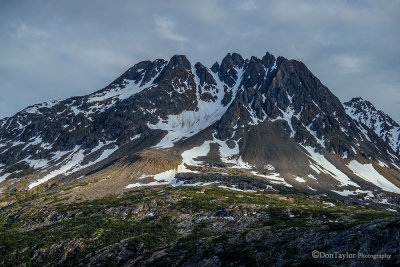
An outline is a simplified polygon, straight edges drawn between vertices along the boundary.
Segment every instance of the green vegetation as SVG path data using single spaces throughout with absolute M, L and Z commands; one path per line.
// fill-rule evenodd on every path
M 253 242 L 251 247 L 245 245 L 246 236 L 254 234 L 260 236 L 271 231 L 285 231 L 294 227 L 300 231 L 321 227 L 322 231 L 335 231 L 349 228 L 354 225 L 370 221 L 374 219 L 394 216 L 396 213 L 320 197 L 314 197 L 299 193 L 286 194 L 241 192 L 214 187 L 157 187 L 139 189 L 116 196 L 110 196 L 100 199 L 75 203 L 67 203 L 55 193 L 26 192 L 8 193 L 0 201 L 14 203 L 0 210 L 0 265 L 12 266 L 21 264 L 32 265 L 59 264 L 69 265 L 86 264 L 97 255 L 107 255 L 107 251 L 113 255 L 123 252 L 138 263 L 146 264 L 150 262 L 152 266 L 167 266 L 177 262 L 183 262 L 200 249 L 205 256 L 219 255 L 221 260 L 231 260 L 245 264 L 255 264 L 257 260 L 255 253 L 258 249 L 267 250 L 273 253 L 275 248 L 267 247 L 258 239 Z M 285 243 L 281 244 L 286 247 L 286 258 L 293 258 L 297 252 L 297 248 Z M 169 253 L 163 253 L 167 248 Z
M 117 243 L 122 240 L 126 240 L 133 244 L 143 244 L 147 247 L 150 248 L 161 242 L 168 242 L 174 240 L 178 237 L 177 229 L 173 225 L 171 219 L 167 217 L 155 218 L 150 218 L 140 221 L 123 220 L 113 216 L 89 216 L 91 217 L 74 218 L 47 226 L 42 227 L 29 231 L 22 231 L 18 229 L 11 228 L 3 231 L 0 237 L 0 254 L 7 257 L 2 259 L 2 264 L 11 265 L 17 265 L 23 263 L 30 263 L 32 254 L 33 255 L 42 248 L 70 247 L 72 250 L 76 250 L 74 257 L 68 259 L 67 263 L 75 264 L 83 260 L 85 255 L 89 255 L 100 248 L 104 248 Z M 50 249 L 50 253 L 44 252 L 40 257 L 40 264 L 50 263 L 62 259 L 64 250 Z

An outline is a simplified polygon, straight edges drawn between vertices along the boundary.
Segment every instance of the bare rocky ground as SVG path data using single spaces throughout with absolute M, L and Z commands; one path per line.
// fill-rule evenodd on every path
M 177 266 L 380 266 L 394 266 L 400 264 L 400 217 L 398 212 L 389 211 L 380 207 L 341 200 L 334 200 L 322 195 L 315 195 L 271 184 L 259 179 L 231 175 L 224 180 L 219 177 L 210 177 L 221 182 L 205 186 L 168 186 L 144 187 L 92 200 L 72 201 L 67 197 L 80 185 L 66 187 L 61 190 L 3 192 L 0 202 L 0 265 L 7 266 Z M 356 254 L 356 258 L 312 258 L 315 250 L 327 255 Z M 182 175 L 177 180 L 187 184 L 206 183 L 207 179 Z M 391 258 L 375 259 L 358 257 L 358 252 L 364 255 L 389 254 Z M 235 179 L 239 181 L 234 188 Z

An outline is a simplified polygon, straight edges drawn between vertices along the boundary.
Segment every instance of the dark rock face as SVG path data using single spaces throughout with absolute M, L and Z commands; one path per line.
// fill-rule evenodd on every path
M 309 146 L 317 147 L 339 155 L 347 154 L 350 158 L 354 157 L 359 143 L 366 139 L 358 124 L 347 115 L 338 98 L 331 93 L 307 68 L 303 63 L 279 57 L 276 62 L 276 69 L 270 69 L 265 75 L 266 66 L 259 60 L 253 57 L 248 63 L 242 79 L 242 87 L 231 106 L 221 119 L 217 127 L 219 136 L 223 141 L 233 134 L 233 125 L 248 125 L 250 120 L 262 121 L 268 118 L 281 127 L 284 132 L 298 143 Z M 383 142 L 369 130 L 361 129 L 367 132 L 367 138 L 385 150 L 390 150 L 387 144 Z M 372 155 L 379 155 L 389 160 L 392 159 L 364 141 L 365 150 L 368 157 Z M 238 139 L 246 135 L 246 130 L 236 135 Z
M 199 80 L 198 91 L 200 96 L 200 100 L 209 102 L 210 101 L 216 101 L 216 96 L 212 94 L 214 93 L 218 93 L 219 91 L 216 80 L 214 78 L 206 67 L 199 62 L 195 64 L 195 73 Z
M 239 54 L 233 53 L 234 54 L 228 53 L 222 61 L 220 67 L 219 65 L 218 71 L 214 64 L 212 69 L 217 70 L 218 74 L 220 80 L 227 84 L 229 87 L 233 87 L 235 84 L 237 79 L 240 78 L 236 69 L 238 68 L 241 69 L 244 63 L 244 60 Z
M 396 122 L 389 116 L 380 110 L 378 110 L 368 101 L 358 97 L 359 98 L 354 98 L 349 101 L 344 103 L 345 108 L 347 113 L 355 120 L 369 129 L 375 132 L 384 142 L 388 143 L 397 154 L 400 154 L 400 125 Z

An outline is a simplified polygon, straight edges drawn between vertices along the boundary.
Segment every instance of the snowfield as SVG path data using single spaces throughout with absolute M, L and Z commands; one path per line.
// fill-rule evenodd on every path
M 204 101 L 200 99 L 199 91 L 200 83 L 199 79 L 196 74 L 195 70 L 192 70 L 192 74 L 195 78 L 197 99 L 198 103 L 198 110 L 194 111 L 184 110 L 181 114 L 175 115 L 169 115 L 167 120 L 163 121 L 160 117 L 158 124 L 148 124 L 149 128 L 154 129 L 159 129 L 168 131 L 167 135 L 156 145 L 153 147 L 164 148 L 172 147 L 175 142 L 183 138 L 192 136 L 211 125 L 221 118 L 235 97 L 239 87 L 243 73 L 243 69 L 236 69 L 238 76 L 236 83 L 230 90 L 232 91 L 233 95 L 230 103 L 225 106 L 221 103 L 225 94 L 223 89 L 225 84 L 219 80 L 218 76 L 214 74 L 210 70 L 209 74 L 213 75 L 214 79 L 217 83 L 218 93 L 216 94 L 217 98 L 215 101 Z
M 305 148 L 313 162 L 310 162 L 310 168 L 314 170 L 318 174 L 322 172 L 323 173 L 330 175 L 341 183 L 341 186 L 346 186 L 350 185 L 352 186 L 359 187 L 359 185 L 352 181 L 350 179 L 348 176 L 338 169 L 321 154 L 317 153 L 314 148 L 306 146 L 302 146 Z
M 400 194 L 400 188 L 397 187 L 376 171 L 372 164 L 362 164 L 355 160 L 352 160 L 347 166 L 358 176 L 363 179 L 369 182 L 386 191 L 392 192 Z

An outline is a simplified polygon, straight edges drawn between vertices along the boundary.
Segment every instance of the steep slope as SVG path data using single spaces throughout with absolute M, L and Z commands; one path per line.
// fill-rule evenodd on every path
M 185 56 L 174 56 L 169 60 L 144 61 L 136 64 L 104 89 L 85 96 L 31 106 L 12 117 L 0 120 L 0 181 L 5 181 L 9 189 L 19 183 L 23 188 L 32 189 L 47 182 L 47 186 L 62 186 L 77 182 L 83 178 L 91 183 L 81 192 L 115 192 L 143 185 L 182 184 L 176 176 L 177 172 L 228 172 L 234 169 L 241 169 L 248 175 L 257 176 L 289 187 L 341 197 L 347 196 L 376 201 L 395 203 L 400 189 L 399 160 L 393 148 L 375 132 L 346 113 L 345 109 L 335 95 L 314 76 L 302 62 L 274 56 L 268 53 L 262 58 L 243 59 L 238 53 L 228 53 L 222 61 L 208 68 L 200 63 L 192 65 Z
M 359 98 L 354 98 L 349 101 L 344 103 L 345 108 L 347 113 L 355 120 L 363 124 L 373 131 L 383 140 L 388 143 L 397 154 L 400 154 L 400 125 L 396 122 L 389 116 L 382 111 L 377 109 L 368 101 L 358 97 Z

